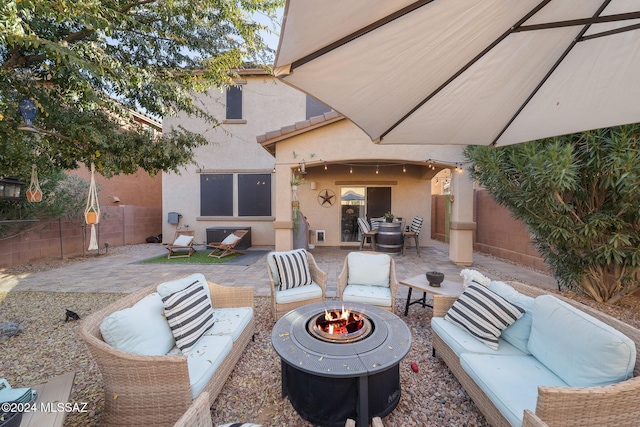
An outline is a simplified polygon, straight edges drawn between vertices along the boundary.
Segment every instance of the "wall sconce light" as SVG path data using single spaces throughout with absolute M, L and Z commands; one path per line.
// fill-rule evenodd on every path
M 302 162 L 300 164 L 300 173 L 302 174 L 306 174 L 306 164 L 304 160 L 302 160 Z
M 311 181 L 310 184 L 310 189 L 312 190 L 316 190 L 317 186 L 316 188 L 316 183 L 315 181 Z
M 20 181 L 15 177 L 4 177 L 0 179 L 0 199 L 11 200 L 16 200 L 20 199 L 22 187 L 26 185 L 26 183 Z

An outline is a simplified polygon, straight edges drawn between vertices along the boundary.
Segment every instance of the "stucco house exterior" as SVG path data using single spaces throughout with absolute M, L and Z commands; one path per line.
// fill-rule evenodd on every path
M 432 178 L 445 169 L 459 172 L 451 173 L 451 191 L 455 201 L 452 205 L 450 243 L 451 259 L 460 264 L 470 264 L 473 244 L 473 185 L 463 170 L 462 146 L 387 146 L 373 144 L 366 134 L 337 112 L 332 111 L 300 92 L 287 86 L 261 70 L 242 70 L 236 88 L 196 98 L 215 116 L 226 118 L 219 127 L 211 128 L 200 120 L 184 115 L 167 119 L 162 123 L 165 133 L 178 124 L 206 136 L 213 144 L 199 148 L 196 154 L 197 164 L 183 169 L 181 174 L 163 173 L 163 234 L 165 243 L 171 241 L 177 228 L 196 229 L 196 242 L 207 242 L 207 229 L 243 227 L 251 227 L 251 244 L 255 246 L 273 246 L 277 251 L 293 248 L 292 202 L 296 196 L 311 231 L 310 242 L 315 245 L 358 247 L 360 241 L 355 220 L 358 216 L 370 218 L 390 210 L 408 225 L 416 215 L 424 218 L 422 233 L 429 239 Z M 304 176 L 305 183 L 293 194 L 290 183 L 294 176 Z M 179 214 L 177 223 L 170 223 L 170 212 Z

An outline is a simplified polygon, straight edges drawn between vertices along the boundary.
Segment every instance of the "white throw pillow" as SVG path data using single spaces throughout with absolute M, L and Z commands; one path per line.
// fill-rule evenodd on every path
M 225 237 L 225 239 L 220 243 L 226 245 L 231 245 L 235 243 L 241 238 L 232 233 Z
M 140 300 L 132 307 L 117 311 L 106 317 L 100 326 L 101 333 L 105 342 L 111 346 L 120 350 L 139 355 L 165 355 L 175 344 L 174 337 L 164 316 L 164 306 L 161 298 L 156 292 Z
M 190 245 L 194 238 L 194 236 L 191 236 L 181 235 L 174 241 L 173 246 L 186 246 Z
M 361 285 L 374 286 L 389 287 L 389 282 L 391 258 L 386 254 L 369 254 L 357 252 L 352 252 L 347 255 L 348 259 L 348 285 Z
M 184 289 L 162 298 L 166 320 L 170 327 L 178 347 L 182 350 L 183 354 L 188 354 L 189 350 L 194 346 L 200 337 L 214 325 L 213 312 L 210 300 L 201 283 L 195 282 Z

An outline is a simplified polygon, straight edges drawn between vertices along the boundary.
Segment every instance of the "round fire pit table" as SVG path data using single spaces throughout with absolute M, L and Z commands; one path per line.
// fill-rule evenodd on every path
M 356 419 L 358 427 L 368 426 L 373 417 L 385 417 L 398 405 L 401 393 L 399 364 L 411 348 L 411 334 L 406 324 L 395 314 L 371 305 L 338 301 L 325 301 L 304 306 L 291 311 L 277 321 L 272 331 L 272 344 L 281 361 L 282 397 L 288 397 L 293 407 L 303 419 L 322 427 L 343 427 L 348 418 Z M 360 341 L 330 342 L 322 339 L 309 332 L 317 316 L 325 311 L 339 310 L 343 308 L 363 315 L 369 320 L 371 329 Z

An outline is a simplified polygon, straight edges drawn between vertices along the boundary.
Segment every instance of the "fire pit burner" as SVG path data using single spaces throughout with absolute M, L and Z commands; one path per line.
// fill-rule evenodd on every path
M 333 301 L 325 301 L 300 307 L 284 315 L 275 325 L 272 331 L 272 345 L 281 359 L 282 397 L 288 397 L 293 407 L 303 419 L 317 426 L 328 427 L 343 427 L 347 419 L 356 419 L 357 427 L 367 427 L 374 417 L 384 417 L 397 407 L 401 394 L 399 364 L 411 348 L 411 334 L 406 324 L 395 314 L 371 305 Z M 325 325 L 324 311 L 339 311 L 343 307 L 356 314 L 343 323 L 338 322 L 339 328 L 347 329 L 345 334 L 330 334 L 317 324 Z M 330 339 L 325 340 L 323 334 L 331 335 Z
M 307 325 L 307 329 L 311 335 L 319 339 L 327 342 L 344 343 L 349 343 L 361 340 L 369 336 L 372 331 L 372 323 L 364 313 L 343 309 L 337 310 L 326 310 L 316 316 L 311 318 Z

